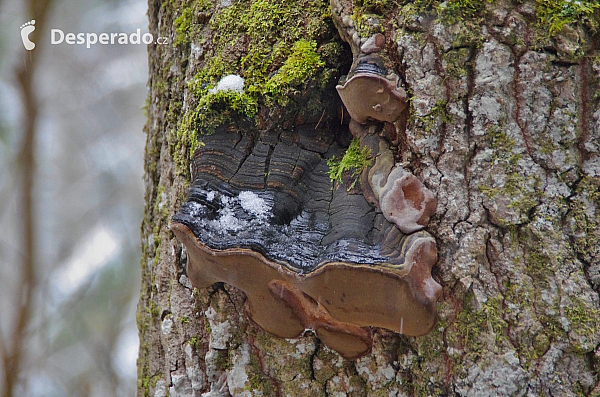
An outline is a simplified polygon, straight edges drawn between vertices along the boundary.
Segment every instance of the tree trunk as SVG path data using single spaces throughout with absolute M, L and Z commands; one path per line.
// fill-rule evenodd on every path
M 600 395 L 600 297 L 600 103 L 599 10 L 594 0 L 478 1 L 341 1 L 201 0 L 149 1 L 150 33 L 172 39 L 169 45 L 151 45 L 146 158 L 146 208 L 142 231 L 142 285 L 138 314 L 139 331 L 138 390 L 139 396 L 293 396 L 556 395 Z M 278 338 L 264 331 L 249 318 L 245 305 L 246 295 L 222 279 L 208 288 L 195 289 L 187 275 L 188 251 L 170 230 L 171 219 L 183 205 L 194 175 L 190 173 L 194 151 L 213 139 L 233 131 L 245 136 L 264 136 L 270 132 L 324 131 L 341 147 L 350 145 L 349 118 L 334 88 L 368 38 L 383 33 L 386 67 L 398 74 L 409 99 L 408 119 L 375 124 L 392 148 L 396 162 L 411 171 L 437 198 L 437 209 L 425 230 L 435 238 L 439 255 L 432 276 L 443 288 L 437 307 L 438 323 L 426 336 L 407 336 L 381 328 L 369 328 L 374 340 L 370 352 L 357 359 L 345 359 L 308 330 L 295 339 Z M 211 91 L 226 74 L 244 77 L 244 92 Z M 356 178 L 347 172 L 334 184 L 345 192 Z M 358 178 L 356 192 L 365 191 L 364 179 Z M 355 291 L 368 297 L 373 291 Z

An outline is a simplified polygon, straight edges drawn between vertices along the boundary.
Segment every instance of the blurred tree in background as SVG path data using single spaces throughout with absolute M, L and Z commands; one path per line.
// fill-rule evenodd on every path
M 138 345 L 134 314 L 139 290 L 139 227 L 141 220 L 144 104 L 147 66 L 145 45 L 96 45 L 88 49 L 81 45 L 50 45 L 50 29 L 56 28 L 66 32 L 147 32 L 146 5 L 144 1 L 108 1 L 40 0 L 18 1 L 0 1 L 0 163 L 3 170 L 0 181 L 0 396 L 126 396 L 135 391 L 135 360 Z M 34 50 L 26 52 L 21 41 L 20 26 L 33 19 L 36 28 L 29 37 L 37 44 Z

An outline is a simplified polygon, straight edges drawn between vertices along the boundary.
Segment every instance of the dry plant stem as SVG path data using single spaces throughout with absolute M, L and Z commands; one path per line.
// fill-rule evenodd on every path
M 19 378 L 24 349 L 25 332 L 31 315 L 33 293 L 36 281 L 35 274 L 36 261 L 35 254 L 35 223 L 33 197 L 33 191 L 35 179 L 35 148 L 37 109 L 33 80 L 40 52 L 40 47 L 36 51 L 27 52 L 25 62 L 16 73 L 23 99 L 24 117 L 23 144 L 17 161 L 21 179 L 20 190 L 23 227 L 21 275 L 18 289 L 20 293 L 17 297 L 17 307 L 11 341 L 2 344 L 2 356 L 4 371 L 4 389 L 1 394 L 5 397 L 13 396 L 14 387 Z M 35 33 L 44 31 L 44 27 L 51 0 L 31 0 L 28 5 L 29 15 L 35 16 L 37 31 L 32 33 L 38 46 L 41 45 L 41 41 L 35 39 Z

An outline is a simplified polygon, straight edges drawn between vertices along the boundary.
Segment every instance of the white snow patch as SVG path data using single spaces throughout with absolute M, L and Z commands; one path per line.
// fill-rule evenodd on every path
M 190 210 L 190 215 L 193 217 L 199 217 L 201 214 L 203 209 L 202 205 L 194 201 L 192 201 L 187 204 L 189 206 Z
M 223 207 L 219 211 L 218 219 L 208 221 L 211 226 L 222 233 L 232 232 L 236 232 L 248 227 L 257 222 L 263 223 L 270 215 L 272 204 L 255 193 L 248 191 L 243 191 L 236 197 L 230 197 L 223 195 L 218 196 Z M 247 213 L 255 217 L 252 220 L 242 219 L 237 216 L 236 212 L 239 212 L 239 207 L 236 211 L 237 204 Z M 207 192 L 207 199 L 212 202 L 215 198 L 215 192 Z M 192 211 L 196 210 L 192 206 Z
M 223 206 L 219 211 L 219 216 L 216 220 L 210 221 L 213 227 L 226 231 L 232 231 L 234 232 L 239 230 L 246 226 L 245 222 L 237 218 L 233 209 L 233 201 L 230 197 L 224 196 L 220 196 L 220 200 Z
M 219 224 L 220 228 L 233 232 L 238 231 L 244 227 L 246 223 L 236 217 L 233 210 L 229 207 L 225 207 L 219 211 L 220 216 L 217 221 Z
M 249 191 L 242 191 L 239 195 L 240 204 L 244 210 L 253 214 L 258 218 L 262 218 L 266 217 L 270 209 L 269 205 L 260 197 L 256 193 Z
M 216 194 L 215 191 L 209 191 L 207 194 L 207 200 L 209 201 L 213 201 L 215 197 Z
M 220 198 L 221 203 L 225 206 L 229 206 L 232 200 L 230 197 L 223 195 L 221 195 Z
M 241 93 L 243 93 L 244 89 L 244 80 L 241 76 L 237 75 L 227 75 L 222 78 L 219 82 L 215 88 L 209 90 L 209 93 L 213 94 L 219 91 L 231 91 Z

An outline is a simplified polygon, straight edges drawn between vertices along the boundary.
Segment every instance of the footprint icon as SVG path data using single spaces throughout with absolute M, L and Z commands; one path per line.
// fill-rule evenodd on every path
M 35 43 L 34 43 L 28 38 L 29 34 L 33 32 L 35 29 L 35 20 L 32 20 L 20 26 L 21 32 L 21 36 L 23 43 L 24 46 L 26 50 L 33 50 L 35 47 Z

